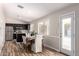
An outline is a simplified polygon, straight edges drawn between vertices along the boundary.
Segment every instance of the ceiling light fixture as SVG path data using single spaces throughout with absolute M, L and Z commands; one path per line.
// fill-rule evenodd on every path
M 17 7 L 22 8 L 20 9 L 25 8 L 21 5 L 17 5 Z

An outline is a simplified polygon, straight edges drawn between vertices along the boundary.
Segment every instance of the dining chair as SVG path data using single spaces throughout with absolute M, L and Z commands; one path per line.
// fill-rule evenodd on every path
M 29 37 L 28 39 L 26 36 L 22 36 L 23 40 L 23 46 L 26 51 L 31 51 L 31 47 L 32 43 Z
M 26 36 L 22 36 L 23 40 L 22 44 L 23 42 L 23 47 L 25 50 L 27 46 L 26 43 Z
M 21 43 L 23 42 L 22 35 L 21 34 L 17 34 L 16 37 L 17 37 L 16 40 L 17 47 L 20 49 L 22 49 Z

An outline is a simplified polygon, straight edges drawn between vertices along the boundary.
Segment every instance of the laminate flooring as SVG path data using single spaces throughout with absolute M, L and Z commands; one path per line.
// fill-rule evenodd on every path
M 18 46 L 15 42 L 11 41 L 6 41 L 3 48 L 1 52 L 1 56 L 65 56 L 65 55 L 61 53 L 54 50 L 51 51 L 51 50 L 44 48 L 43 47 L 43 51 L 38 53 L 33 53 L 35 52 L 26 51 L 25 48 L 24 50 L 22 46 Z

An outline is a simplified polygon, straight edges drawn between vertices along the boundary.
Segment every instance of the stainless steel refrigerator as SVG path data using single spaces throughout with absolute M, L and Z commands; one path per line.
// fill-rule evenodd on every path
M 5 40 L 13 40 L 13 27 L 11 26 L 6 26 L 5 29 Z

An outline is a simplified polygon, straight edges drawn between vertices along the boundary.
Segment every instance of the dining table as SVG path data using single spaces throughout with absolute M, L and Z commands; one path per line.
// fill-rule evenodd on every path
M 33 37 L 26 37 L 26 41 L 27 51 L 28 49 L 31 53 L 32 49 L 31 51 L 32 47 L 31 49 L 32 44 L 36 43 L 35 42 L 35 38 Z
M 35 36 L 31 36 L 25 37 L 25 41 L 24 42 L 26 41 L 25 47 L 26 46 L 28 51 L 32 52 L 32 51 L 36 53 L 38 52 L 42 52 L 43 43 L 41 42 L 43 42 L 43 38 L 42 35 L 37 35 Z

